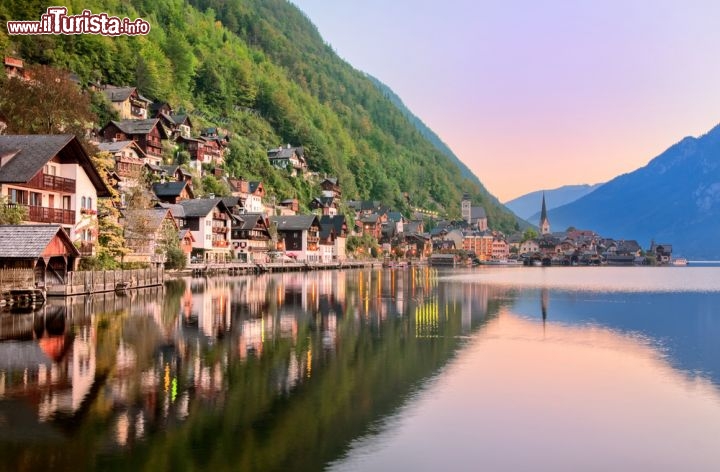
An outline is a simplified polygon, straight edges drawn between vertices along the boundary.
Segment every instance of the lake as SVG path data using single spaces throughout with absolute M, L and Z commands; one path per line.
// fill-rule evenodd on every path
M 7 470 L 421 470 L 719 470 L 720 455 L 720 267 L 614 267 L 355 270 L 171 281 L 163 288 L 139 291 L 124 297 L 113 294 L 51 301 L 35 313 L 0 313 L 0 469 Z

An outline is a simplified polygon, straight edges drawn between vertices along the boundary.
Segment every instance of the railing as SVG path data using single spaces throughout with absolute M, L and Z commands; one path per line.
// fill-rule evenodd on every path
M 76 189 L 76 182 L 74 179 L 70 179 L 48 174 L 39 173 L 24 185 L 25 186 L 38 189 L 69 193 L 75 193 Z
M 215 233 L 222 234 L 227 234 L 225 233 L 229 232 L 229 228 L 224 226 L 216 226 L 212 227 L 212 232 Z
M 212 242 L 212 246 L 215 247 L 228 247 L 228 241 L 226 240 L 213 240 Z
M 56 223 L 74 225 L 75 223 L 75 212 L 72 210 L 68 210 L 34 206 L 26 206 L 28 209 L 28 214 L 27 221 L 42 223 Z
M 82 208 L 81 210 L 81 214 L 86 215 L 97 215 L 97 210 L 86 208 Z

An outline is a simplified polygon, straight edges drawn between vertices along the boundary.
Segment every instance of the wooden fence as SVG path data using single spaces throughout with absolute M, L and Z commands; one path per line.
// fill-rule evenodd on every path
M 149 268 L 147 269 L 104 271 L 80 271 L 68 272 L 66 284 L 62 285 L 52 285 L 47 287 L 47 296 L 65 296 L 106 292 L 114 291 L 119 283 L 128 284 L 130 289 L 162 285 L 164 281 L 164 268 Z
M 34 273 L 33 269 L 25 268 L 11 268 L 9 269 L 0 269 L 0 293 L 16 289 L 26 289 L 35 287 Z

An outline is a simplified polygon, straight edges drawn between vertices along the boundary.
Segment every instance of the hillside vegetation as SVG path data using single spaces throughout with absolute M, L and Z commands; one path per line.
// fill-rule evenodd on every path
M 137 85 L 145 96 L 190 113 L 196 125 L 218 125 L 228 129 L 233 137 L 226 168 L 233 175 L 264 180 L 268 189 L 279 198 L 298 197 L 307 203 L 315 190 L 305 182 L 269 167 L 265 150 L 283 144 L 304 145 L 311 170 L 339 177 L 346 198 L 377 199 L 405 211 L 414 206 L 437 211 L 451 218 L 459 218 L 459 202 L 464 191 L 472 194 L 474 203 L 485 205 L 492 227 L 508 231 L 516 227 L 515 219 L 482 186 L 423 136 L 367 76 L 340 59 L 324 41 L 304 14 L 285 0 L 71 0 L 64 3 L 71 15 L 87 10 L 148 20 L 153 27 L 147 37 L 104 37 L 92 35 L 8 37 L 3 23 L 0 35 L 0 51 L 19 56 L 29 63 L 48 64 L 75 72 L 83 85 L 98 83 Z M 0 23 L 9 20 L 37 20 L 53 2 L 20 0 L 11 0 L 0 3 Z

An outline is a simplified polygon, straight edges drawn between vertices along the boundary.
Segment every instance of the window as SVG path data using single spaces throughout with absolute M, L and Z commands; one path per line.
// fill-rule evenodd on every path
M 89 197 L 87 199 L 87 207 L 85 208 L 92 209 L 92 199 L 93 198 Z
M 36 206 L 41 207 L 42 205 L 42 194 L 33 192 L 30 193 L 30 197 L 29 204 L 32 206 Z
M 13 203 L 27 205 L 28 203 L 28 192 L 16 189 L 8 189 L 8 199 L 9 203 Z
M 83 196 L 81 199 L 81 209 L 85 209 L 86 207 L 86 198 Z

